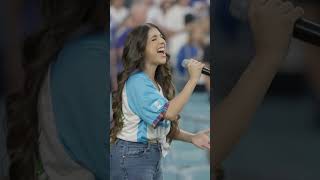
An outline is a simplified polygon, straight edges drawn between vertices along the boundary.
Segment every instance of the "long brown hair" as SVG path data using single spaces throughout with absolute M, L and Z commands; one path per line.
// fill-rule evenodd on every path
M 106 30 L 107 24 L 107 19 L 106 15 L 107 7 L 107 1 L 103 0 L 40 0 L 41 6 L 43 24 L 40 31 L 27 38 L 24 44 L 23 51 L 24 58 L 22 64 L 24 69 L 25 79 L 24 87 L 17 92 L 8 95 L 7 100 L 8 128 L 7 146 L 10 159 L 10 166 L 9 171 L 10 179 L 15 180 L 35 180 L 39 178 L 36 172 L 40 159 L 39 154 L 39 146 L 38 137 L 39 139 L 38 114 L 37 108 L 38 102 L 38 96 L 40 88 L 47 73 L 50 64 L 54 61 L 56 56 L 73 34 L 86 25 L 87 29 L 77 35 L 85 34 L 102 30 Z
M 128 79 L 134 72 L 138 70 L 142 71 L 144 68 L 145 52 L 149 30 L 152 28 L 158 29 L 161 34 L 165 37 L 161 30 L 155 25 L 150 23 L 148 23 L 137 27 L 130 32 L 125 43 L 122 57 L 124 69 L 118 76 L 118 89 L 113 92 L 112 102 L 113 116 L 113 122 L 110 133 L 111 143 L 115 142 L 117 134 L 122 130 L 123 126 L 122 97 L 122 93 L 125 83 Z M 155 75 L 155 79 L 157 83 L 159 83 L 162 88 L 164 96 L 170 101 L 174 98 L 175 94 L 175 89 L 172 82 L 172 78 L 169 59 L 171 58 L 167 53 L 167 59 L 166 63 L 162 65 L 158 65 Z M 171 142 L 173 138 L 179 130 L 177 121 L 171 121 L 171 128 L 169 133 L 167 136 L 168 141 Z

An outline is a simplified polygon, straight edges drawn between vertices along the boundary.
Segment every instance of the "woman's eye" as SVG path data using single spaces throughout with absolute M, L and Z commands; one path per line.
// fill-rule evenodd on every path
M 152 41 L 155 41 L 157 39 L 152 39 Z

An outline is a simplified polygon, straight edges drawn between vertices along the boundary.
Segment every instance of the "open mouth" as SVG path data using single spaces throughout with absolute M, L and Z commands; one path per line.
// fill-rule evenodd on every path
M 157 53 L 164 57 L 166 56 L 165 48 L 163 47 L 162 47 L 158 49 Z

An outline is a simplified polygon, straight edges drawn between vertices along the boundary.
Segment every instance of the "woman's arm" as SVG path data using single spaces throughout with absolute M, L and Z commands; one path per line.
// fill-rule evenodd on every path
M 251 119 L 258 106 L 259 106 L 277 71 L 286 57 L 293 27 L 295 20 L 302 16 L 303 12 L 302 8 L 294 8 L 292 4 L 282 2 L 275 0 L 261 1 L 257 0 L 253 0 L 250 8 L 249 15 L 251 27 L 253 31 L 256 50 L 256 55 L 231 92 L 215 110 L 213 114 L 214 124 L 214 164 L 216 165 L 222 162 L 231 151 L 234 145 L 239 141 L 241 136 L 245 133 L 249 125 Z
M 210 140 L 209 136 L 210 130 L 207 130 L 201 131 L 195 134 L 188 132 L 184 130 L 180 129 L 176 136 L 174 138 L 175 140 L 179 140 L 185 142 L 191 143 L 198 147 L 198 148 L 205 149 L 210 149 Z
M 194 136 L 194 134 L 181 129 L 180 129 L 176 136 L 175 135 L 174 139 L 177 140 L 185 142 L 192 143 L 192 136 Z
M 188 101 L 193 92 L 194 88 L 196 87 L 197 81 L 196 79 L 190 79 L 186 84 L 182 91 L 173 99 L 169 102 L 169 106 L 165 116 L 165 120 L 166 119 L 174 121 L 178 119 L 177 118 L 178 115 L 182 110 L 184 106 Z
M 188 64 L 188 69 L 190 77 L 189 81 L 186 84 L 182 91 L 173 99 L 169 102 L 169 105 L 166 113 L 164 118 L 172 121 L 177 120 L 178 115 L 182 110 L 184 106 L 188 101 L 193 92 L 193 91 L 196 86 L 197 82 L 200 77 L 202 68 L 204 67 L 204 64 L 198 61 L 193 60 L 189 63 Z
M 216 107 L 213 113 L 214 141 L 214 159 L 216 162 L 220 162 L 225 159 L 235 144 L 239 141 L 241 136 L 245 133 L 249 126 L 252 117 L 257 108 L 260 104 L 277 71 L 277 67 L 268 65 L 268 63 L 264 63 L 273 57 L 255 57 L 252 63 L 251 63 L 243 74 L 238 82 L 231 92 L 223 101 L 223 102 Z

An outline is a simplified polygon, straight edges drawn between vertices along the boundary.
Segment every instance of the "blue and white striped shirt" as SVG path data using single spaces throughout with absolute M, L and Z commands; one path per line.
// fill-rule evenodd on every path
M 120 139 L 133 142 L 137 142 L 146 143 L 150 140 L 156 140 L 160 142 L 162 146 L 162 155 L 165 156 L 169 148 L 169 145 L 166 141 L 166 136 L 170 130 L 170 121 L 164 119 L 163 117 L 167 110 L 169 104 L 168 100 L 164 96 L 162 90 L 160 86 L 160 91 L 158 90 L 148 76 L 143 72 L 137 72 L 129 77 L 124 87 L 122 94 L 122 109 L 124 117 L 124 125 L 122 129 L 117 136 Z

